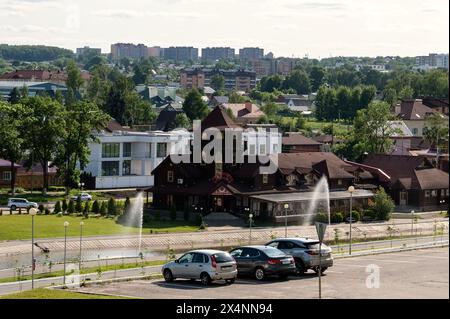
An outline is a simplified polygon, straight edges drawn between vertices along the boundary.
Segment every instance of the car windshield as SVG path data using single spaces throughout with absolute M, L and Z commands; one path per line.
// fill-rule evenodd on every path
M 217 253 L 212 255 L 215 257 L 217 263 L 223 263 L 230 262 L 234 260 L 232 256 L 230 254 L 222 253 Z
M 266 247 L 261 249 L 267 256 L 272 258 L 281 257 L 285 257 L 286 255 L 285 253 L 278 249 L 271 247 Z

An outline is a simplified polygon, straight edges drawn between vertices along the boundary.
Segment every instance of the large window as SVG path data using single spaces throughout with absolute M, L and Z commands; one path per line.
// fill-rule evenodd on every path
M 3 174 L 3 180 L 6 181 L 11 181 L 12 177 L 11 171 L 4 171 Z
M 120 143 L 103 143 L 102 146 L 102 157 L 105 158 L 116 158 L 120 157 Z
M 167 144 L 165 143 L 158 143 L 157 146 L 157 157 L 160 158 L 165 158 L 167 155 Z
M 104 161 L 106 162 L 102 162 L 102 176 L 118 176 L 119 174 L 119 161 Z
M 123 176 L 127 176 L 131 175 L 131 161 L 129 160 L 125 160 L 124 162 L 123 160 L 122 167 L 122 174 Z
M 129 143 L 124 143 L 123 146 L 123 157 L 131 157 L 131 145 L 133 144 Z
M 269 179 L 269 175 L 267 174 L 262 174 L 262 183 L 264 184 L 268 184 Z
M 170 170 L 171 171 L 167 171 L 167 182 L 172 183 L 174 180 L 174 172 Z

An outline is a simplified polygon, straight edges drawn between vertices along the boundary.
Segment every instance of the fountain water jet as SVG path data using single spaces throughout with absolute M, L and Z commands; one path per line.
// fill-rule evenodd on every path
M 141 252 L 142 238 L 143 216 L 144 198 L 142 192 L 139 192 L 136 197 L 131 203 L 126 214 L 124 222 L 125 225 L 131 227 L 139 227 L 138 244 L 138 250 L 137 252 L 138 256 Z
M 318 208 L 324 208 L 328 216 L 328 223 L 330 226 L 331 222 L 330 210 L 329 187 L 327 179 L 324 175 L 319 181 L 316 186 L 313 193 L 313 198 L 311 199 L 303 225 L 311 225 L 312 217 L 316 215 L 319 210 Z

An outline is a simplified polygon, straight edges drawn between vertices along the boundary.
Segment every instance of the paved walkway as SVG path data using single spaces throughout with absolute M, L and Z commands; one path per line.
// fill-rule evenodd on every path
M 238 245 L 248 244 L 250 237 L 250 230 L 246 228 L 220 231 L 202 231 L 187 233 L 177 233 L 142 235 L 142 251 L 148 250 L 155 251 L 165 251 L 169 248 L 177 249 L 189 249 L 207 247 L 228 247 Z M 391 234 L 387 227 L 393 228 L 392 235 L 401 236 L 411 235 L 411 222 L 403 221 L 392 221 L 381 223 L 359 223 L 353 224 L 352 231 L 353 238 L 374 238 L 387 237 Z M 98 236 L 83 238 L 83 250 L 100 250 L 105 249 L 139 247 L 139 241 L 138 236 Z M 435 221 L 420 221 L 414 225 L 414 235 L 429 235 L 434 234 L 436 230 L 443 228 L 445 233 L 448 234 L 449 224 L 448 219 L 439 219 Z M 273 227 L 271 228 L 254 228 L 251 232 L 252 243 L 262 243 L 277 237 L 285 236 L 285 227 Z M 0 242 L 0 257 L 18 254 L 31 253 L 30 240 L 22 241 Z M 287 229 L 287 237 L 302 237 L 317 238 L 315 226 L 292 226 Z M 337 230 L 340 239 L 347 239 L 349 230 L 349 224 L 330 225 L 326 230 L 325 240 L 334 240 Z M 51 252 L 64 250 L 64 238 L 55 238 L 53 239 L 35 239 L 40 244 L 49 248 Z M 67 239 L 67 250 L 79 250 L 79 237 Z

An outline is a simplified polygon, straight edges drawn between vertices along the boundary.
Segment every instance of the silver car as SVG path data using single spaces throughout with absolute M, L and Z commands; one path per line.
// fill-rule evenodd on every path
M 14 211 L 15 210 L 18 208 L 26 208 L 24 209 L 33 208 L 38 208 L 38 204 L 34 202 L 30 202 L 26 199 L 20 198 L 9 198 L 7 206 L 12 210 Z
M 162 268 L 162 273 L 166 282 L 171 282 L 177 278 L 182 278 L 194 280 L 200 279 L 203 285 L 208 285 L 213 281 L 220 280 L 224 280 L 229 284 L 234 283 L 237 276 L 237 267 L 235 259 L 227 252 L 216 250 L 194 250 L 186 253 L 178 259 L 172 262 L 165 264 Z
M 295 262 L 298 274 L 302 274 L 311 269 L 318 273 L 319 269 L 319 261 L 320 259 L 322 273 L 326 271 L 329 267 L 333 266 L 332 249 L 324 244 L 322 244 L 321 251 L 321 259 L 319 256 L 319 241 L 306 238 L 284 238 L 280 239 L 275 239 L 265 245 L 274 247 L 294 257 Z

